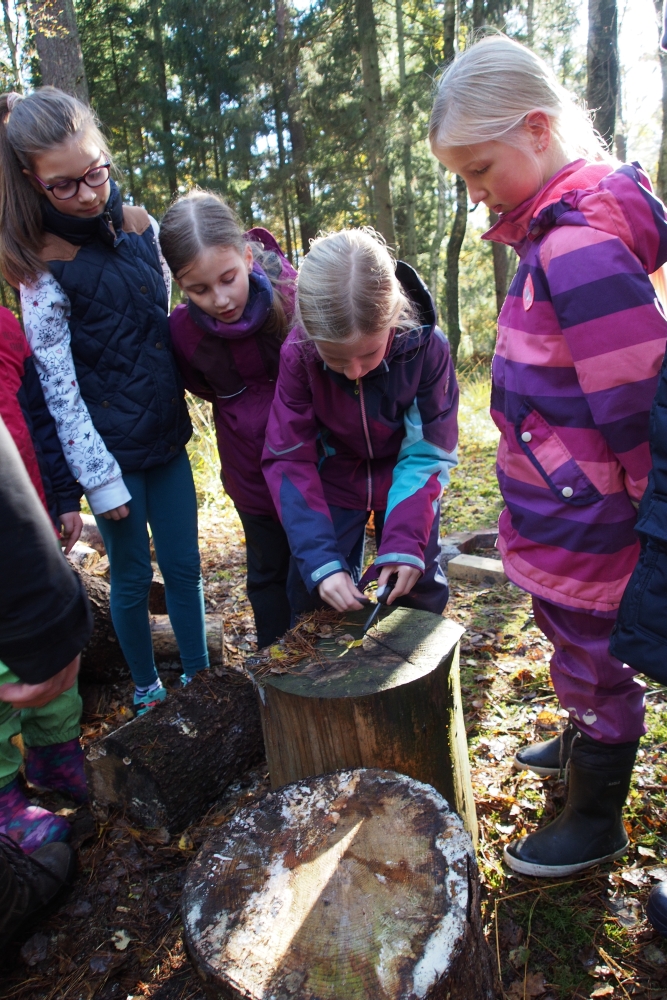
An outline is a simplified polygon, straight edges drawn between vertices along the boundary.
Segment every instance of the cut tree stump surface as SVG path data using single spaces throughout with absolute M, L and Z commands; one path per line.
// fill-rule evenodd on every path
M 199 673 L 186 688 L 169 690 L 167 699 L 147 713 L 132 720 L 90 747 L 87 755 L 86 768 L 91 796 L 98 805 L 120 807 L 139 825 L 151 828 L 165 827 L 171 832 L 178 832 L 202 816 L 229 784 L 264 757 L 261 726 L 256 700 L 250 679 L 231 671 L 220 671 L 220 677 L 212 670 Z
M 190 867 L 181 902 L 186 945 L 210 996 L 248 1000 L 492 1000 L 494 994 L 491 960 L 481 929 L 477 869 L 471 840 L 443 798 L 429 786 L 391 771 L 359 769 L 293 783 L 238 812 L 229 823 L 215 831 Z
M 447 568 L 448 575 L 452 579 L 459 579 L 474 583 L 486 585 L 496 585 L 506 583 L 507 577 L 503 569 L 502 560 L 465 554 L 449 560 Z
M 369 609 L 347 615 L 342 625 L 348 638 L 320 638 L 315 647 L 316 655 L 281 673 L 268 673 L 259 681 L 260 708 L 272 788 L 307 776 L 330 773 L 345 768 L 376 767 L 393 769 L 433 786 L 451 802 L 476 842 L 477 827 L 459 682 L 458 643 L 464 628 L 433 613 L 398 607 L 383 610 L 376 625 L 363 637 L 362 633 Z M 281 671 L 279 659 L 273 669 Z

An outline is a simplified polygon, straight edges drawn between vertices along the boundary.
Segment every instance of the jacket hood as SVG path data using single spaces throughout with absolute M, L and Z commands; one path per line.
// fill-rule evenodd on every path
M 667 223 L 664 206 L 653 194 L 650 180 L 638 163 L 624 164 L 616 169 L 605 163 L 590 163 L 580 159 L 565 166 L 532 198 L 502 216 L 482 238 L 505 243 L 519 251 L 526 240 L 534 241 L 553 227 L 567 225 L 587 226 L 620 238 L 641 262 L 648 273 L 653 273 L 667 261 Z
M 59 212 L 45 196 L 42 200 L 42 215 L 44 231 L 57 235 L 75 245 L 84 245 L 98 239 L 113 246 L 117 239 L 122 238 L 123 222 L 123 208 L 121 194 L 115 182 L 110 180 L 111 189 L 109 198 L 102 213 L 91 218 L 79 218 Z M 109 223 L 114 227 L 110 229 Z
M 398 260 L 396 267 L 396 275 L 404 291 L 416 307 L 419 319 L 419 325 L 403 335 L 391 338 L 386 356 L 377 368 L 366 374 L 363 378 L 370 378 L 386 371 L 388 362 L 399 356 L 404 355 L 419 348 L 432 334 L 437 322 L 436 309 L 430 291 L 414 269 L 409 264 Z M 308 339 L 302 327 L 298 324 L 290 333 L 290 340 L 301 339 L 304 356 L 323 365 L 314 343 Z

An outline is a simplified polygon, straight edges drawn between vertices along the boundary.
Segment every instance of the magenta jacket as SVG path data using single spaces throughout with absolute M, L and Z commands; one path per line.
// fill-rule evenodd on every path
M 499 546 L 508 578 L 528 592 L 567 608 L 614 613 L 638 557 L 635 502 L 641 498 L 651 466 L 648 442 L 649 414 L 667 341 L 667 323 L 648 276 L 667 260 L 667 226 L 663 205 L 652 195 L 650 182 L 638 165 L 611 166 L 579 160 L 564 167 L 536 196 L 501 218 L 485 237 L 512 245 L 521 259 L 501 313 L 493 373 L 491 413 L 501 433 L 496 470 L 506 506 L 499 520 Z
M 273 299 L 273 285 L 260 266 L 256 263 L 250 276 L 250 295 L 244 313 L 236 323 L 226 324 L 208 316 L 190 302 L 176 307 L 169 318 L 174 353 L 187 390 L 213 404 L 222 480 L 225 489 L 239 510 L 247 514 L 276 516 L 275 508 L 261 470 L 261 459 L 267 421 L 275 391 L 279 365 L 280 343 L 277 337 L 264 330 Z M 287 320 L 291 323 L 294 307 L 296 273 L 272 235 L 266 229 L 254 228 L 246 234 L 247 240 L 263 244 L 264 249 L 273 253 L 283 301 L 287 303 Z

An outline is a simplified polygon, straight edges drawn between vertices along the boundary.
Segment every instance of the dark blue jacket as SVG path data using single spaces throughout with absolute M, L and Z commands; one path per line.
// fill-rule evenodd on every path
M 192 433 L 182 381 L 172 353 L 168 319 L 168 301 L 155 235 L 145 209 L 124 207 L 114 182 L 104 214 L 88 220 L 64 215 L 43 199 L 43 221 L 46 234 L 45 246 L 40 256 L 70 299 L 71 349 L 81 392 L 95 427 L 125 474 L 168 463 L 182 448 Z
M 650 421 L 650 444 L 653 466 L 648 485 L 639 509 L 639 515 L 635 529 L 640 537 L 641 549 L 639 560 L 624 593 L 610 644 L 612 654 L 635 669 L 662 683 L 667 684 L 667 355 L 663 361 L 658 388 L 652 407 Z

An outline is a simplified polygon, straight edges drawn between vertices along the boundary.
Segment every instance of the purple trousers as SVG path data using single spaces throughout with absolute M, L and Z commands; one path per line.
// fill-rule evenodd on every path
M 616 619 L 560 607 L 537 597 L 532 598 L 535 622 L 555 647 L 550 665 L 552 681 L 561 706 L 568 712 L 571 720 L 578 728 L 594 739 L 609 744 L 632 742 L 645 733 L 644 718 L 644 685 L 633 670 L 611 655 L 609 648 L 609 637 Z

